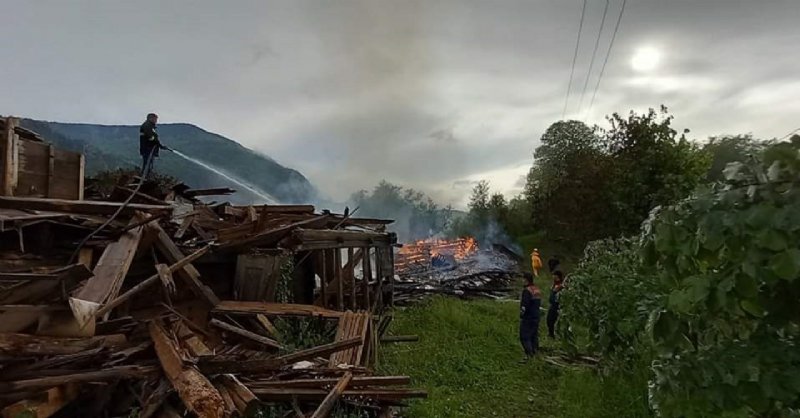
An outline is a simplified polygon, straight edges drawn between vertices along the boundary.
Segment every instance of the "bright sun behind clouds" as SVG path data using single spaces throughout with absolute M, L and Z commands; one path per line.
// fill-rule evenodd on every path
M 647 46 L 639 48 L 635 51 L 631 59 L 631 67 L 638 72 L 648 72 L 654 70 L 659 65 L 662 53 L 656 48 Z

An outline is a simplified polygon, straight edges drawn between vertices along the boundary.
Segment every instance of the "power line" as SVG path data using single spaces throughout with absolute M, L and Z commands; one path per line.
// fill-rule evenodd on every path
M 611 53 L 618 30 L 622 19 L 626 4 L 627 0 L 623 0 L 622 4 L 611 40 L 595 87 L 590 104 L 586 114 L 590 112 L 593 106 L 605 69 Z
M 587 3 L 587 0 L 584 0 L 580 20 L 577 38 L 572 63 L 568 86 L 565 98 L 564 107 L 562 113 L 562 121 L 565 117 L 569 97 L 574 74 L 575 66 L 578 53 L 582 30 Z
M 604 10 L 603 15 L 591 59 L 590 64 L 586 77 L 579 104 L 579 114 L 582 105 L 592 70 L 599 44 L 604 25 L 606 18 L 609 5 L 609 0 L 606 0 L 606 4 Z
M 800 128 L 798 128 L 790 132 L 778 140 L 778 141 L 782 141 L 788 138 L 793 134 L 800 131 Z

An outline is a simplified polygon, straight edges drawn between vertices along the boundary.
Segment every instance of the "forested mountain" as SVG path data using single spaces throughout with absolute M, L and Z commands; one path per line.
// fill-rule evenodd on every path
M 159 133 L 163 143 L 189 156 L 213 166 L 271 195 L 282 203 L 300 203 L 315 198 L 316 190 L 301 173 L 278 163 L 269 157 L 251 150 L 228 138 L 209 132 L 190 124 L 159 124 Z M 138 126 L 82 124 L 51 122 L 28 119 L 23 119 L 20 125 L 39 133 L 47 140 L 63 148 L 84 153 L 86 157 L 86 176 L 91 175 L 100 171 L 125 167 L 137 167 L 141 165 L 138 149 Z M 174 177 L 194 188 L 217 187 L 227 186 L 237 190 L 237 200 L 251 200 L 258 204 L 258 197 L 220 175 L 169 152 L 163 152 L 154 165 L 157 171 Z

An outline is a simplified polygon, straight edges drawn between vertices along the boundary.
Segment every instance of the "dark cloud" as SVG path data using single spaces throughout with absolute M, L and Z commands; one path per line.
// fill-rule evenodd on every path
M 0 27 L 6 59 L 0 73 L 7 82 L 0 98 L 0 112 L 52 120 L 135 124 L 148 111 L 157 111 L 165 122 L 190 122 L 237 140 L 307 174 L 318 187 L 338 199 L 383 179 L 430 192 L 443 201 L 462 204 L 475 180 L 486 177 L 498 191 L 517 192 L 539 137 L 549 124 L 561 117 L 581 6 L 581 0 L 501 1 L 458 0 L 414 1 L 343 0 L 339 1 L 159 1 L 125 2 L 12 0 L 5 2 Z M 800 110 L 800 61 L 795 50 L 800 42 L 800 4 L 795 0 L 630 0 L 594 106 L 588 110 L 600 63 L 586 82 L 587 69 L 604 2 L 590 2 L 567 115 L 602 124 L 606 114 L 666 105 L 675 113 L 677 127 L 691 127 L 693 139 L 723 133 L 751 132 L 760 137 L 782 136 L 797 127 Z M 629 64 L 633 53 L 644 46 L 661 51 L 661 63 L 650 72 L 635 72 Z M 597 59 L 604 57 L 621 0 L 612 0 Z M 587 91 L 579 109 L 584 83 Z

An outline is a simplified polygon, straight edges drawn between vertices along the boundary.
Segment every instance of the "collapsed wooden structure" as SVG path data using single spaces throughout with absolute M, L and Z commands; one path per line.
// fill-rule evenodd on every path
M 0 195 L 0 416 L 13 418 L 25 410 L 37 416 L 127 416 L 136 409 L 139 417 L 192 415 L 200 417 L 246 416 L 264 407 L 278 416 L 326 416 L 336 409 L 368 416 L 386 416 L 406 399 L 425 396 L 424 392 L 406 388 L 411 380 L 405 376 L 379 376 L 374 373 L 380 341 L 392 317 L 382 314 L 393 303 L 395 235 L 386 230 L 387 220 L 356 218 L 348 214 L 316 213 L 312 206 L 239 206 L 201 203 L 194 198 L 229 190 L 200 190 L 146 191 L 122 182 L 103 200 L 74 200 Z M 130 204 L 120 202 L 133 194 Z

